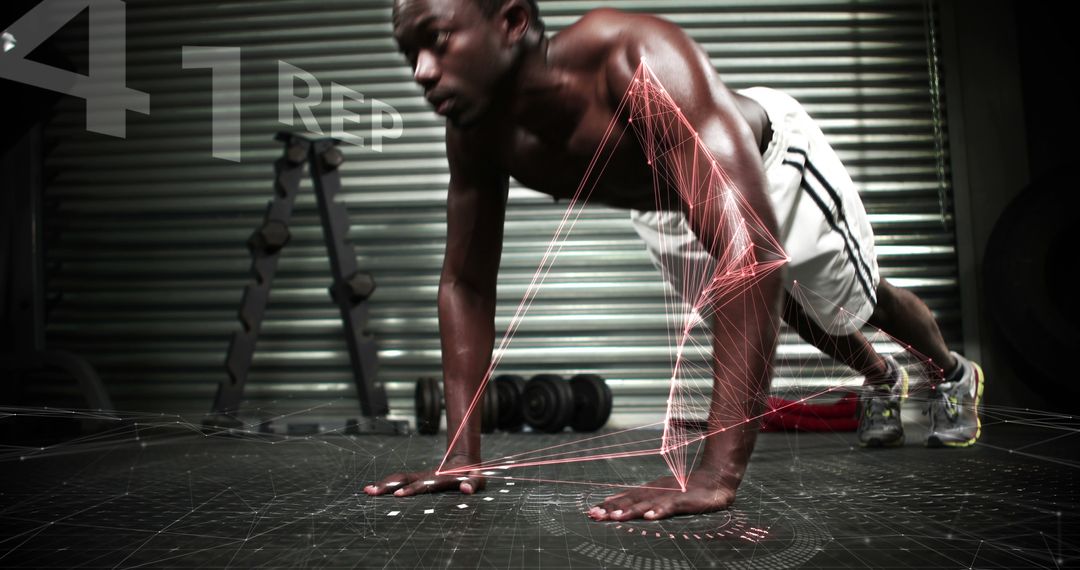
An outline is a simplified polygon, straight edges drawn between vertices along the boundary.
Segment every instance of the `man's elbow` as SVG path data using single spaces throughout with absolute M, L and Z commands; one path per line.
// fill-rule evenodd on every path
M 495 288 L 493 284 L 487 287 L 479 285 L 473 281 L 462 277 L 443 274 L 440 281 L 438 292 L 438 302 L 441 307 L 447 304 L 457 304 L 461 302 L 474 303 L 487 301 L 494 302 L 495 296 Z

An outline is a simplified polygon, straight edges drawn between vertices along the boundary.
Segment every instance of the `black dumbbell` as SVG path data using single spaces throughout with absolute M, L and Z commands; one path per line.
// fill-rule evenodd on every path
M 510 432 L 518 432 L 522 430 L 525 422 L 523 410 L 524 393 L 526 382 L 523 377 L 516 375 L 502 375 L 495 378 L 495 391 L 498 402 L 498 416 L 497 427 L 502 430 Z
M 574 416 L 574 402 L 573 393 L 569 385 L 561 376 L 552 374 L 539 374 L 531 378 L 526 385 L 524 390 L 523 413 L 526 421 L 534 430 L 552 433 L 561 432 Z
M 442 394 L 438 384 L 438 379 L 426 377 L 418 380 L 414 395 L 417 431 L 422 434 L 436 434 L 439 429 L 443 406 Z
M 251 250 L 261 252 L 267 255 L 273 254 L 281 250 L 291 239 L 291 234 L 286 224 L 279 220 L 270 219 L 265 221 L 263 225 L 256 229 L 247 242 L 248 246 Z
M 328 288 L 331 297 L 335 302 L 339 302 L 339 296 L 343 295 L 347 299 L 354 305 L 358 304 L 366 300 L 372 295 L 376 288 L 376 284 L 373 277 L 370 273 L 359 271 L 355 271 L 343 280 L 337 281 Z
M 612 393 L 602 377 L 590 374 L 575 375 L 568 383 L 559 375 L 541 374 L 530 379 L 525 388 L 523 412 L 527 423 L 536 430 L 551 433 L 559 433 L 569 424 L 575 431 L 584 432 L 595 431 L 604 425 L 610 416 L 612 405 Z
M 569 385 L 573 393 L 575 410 L 573 418 L 570 424 L 573 430 L 579 432 L 590 432 L 598 430 L 606 424 L 612 411 L 613 399 L 611 391 L 603 377 L 593 374 L 580 374 L 570 378 Z
M 497 428 L 509 431 L 518 431 L 522 430 L 523 420 L 520 404 L 525 383 L 524 379 L 519 376 L 503 375 L 493 379 L 494 387 L 485 391 L 479 411 L 481 415 L 481 433 L 492 433 Z M 445 406 L 438 380 L 434 378 L 421 378 L 417 383 L 415 394 L 416 423 L 418 432 L 422 434 L 436 434 L 439 429 L 442 413 Z

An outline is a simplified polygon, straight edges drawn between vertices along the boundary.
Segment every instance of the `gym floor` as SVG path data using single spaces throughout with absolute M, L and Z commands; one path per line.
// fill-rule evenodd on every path
M 486 491 L 472 496 L 451 493 L 403 499 L 366 497 L 361 487 L 383 473 L 430 466 L 440 458 L 445 436 L 319 436 L 290 438 L 253 434 L 207 436 L 182 423 L 142 421 L 98 438 L 40 448 L 0 447 L 0 566 L 45 568 L 154 567 L 630 568 L 636 570 L 714 567 L 741 568 L 1059 568 L 1080 565 L 1080 506 L 1072 418 L 1041 416 L 988 428 L 978 446 L 965 450 L 924 449 L 913 432 L 903 449 L 865 450 L 852 446 L 854 434 L 763 433 L 735 507 L 727 511 L 655 522 L 597 523 L 585 517 L 586 508 L 617 489 L 583 482 L 642 483 L 667 472 L 658 456 L 514 470 L 515 479 L 491 479 Z M 580 435 L 497 434 L 484 437 L 489 457 L 545 447 Z M 629 442 L 642 432 L 611 435 Z

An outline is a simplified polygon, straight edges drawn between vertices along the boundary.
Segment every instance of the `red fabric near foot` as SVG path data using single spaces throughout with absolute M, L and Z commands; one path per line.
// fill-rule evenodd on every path
M 837 401 L 829 404 L 816 404 L 787 400 L 776 397 L 769 397 L 769 411 L 762 419 L 762 431 L 786 431 L 790 430 L 835 432 L 840 431 L 855 431 L 859 423 L 856 414 L 858 395 L 854 392 L 848 392 Z

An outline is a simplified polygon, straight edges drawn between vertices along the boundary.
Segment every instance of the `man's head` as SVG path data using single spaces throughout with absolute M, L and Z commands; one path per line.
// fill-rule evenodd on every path
M 393 12 L 394 35 L 400 50 L 407 58 L 414 72 L 414 80 L 424 88 L 425 96 L 439 114 L 445 115 L 454 125 L 467 126 L 483 115 L 498 96 L 505 79 L 514 71 L 524 50 L 542 37 L 543 30 L 535 0 L 395 0 Z

